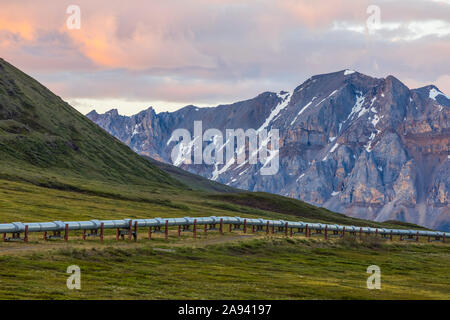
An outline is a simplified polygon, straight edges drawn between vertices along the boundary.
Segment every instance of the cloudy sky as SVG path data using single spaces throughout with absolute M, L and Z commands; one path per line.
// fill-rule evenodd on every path
M 392 74 L 412 88 L 435 83 L 445 94 L 450 94 L 450 0 L 246 0 L 133 0 L 129 1 L 109 0 L 38 0 L 0 0 L 0 56 L 34 77 L 83 113 L 95 108 L 99 113 L 117 107 L 120 113 L 130 115 L 152 105 L 157 111 L 171 111 L 186 105 L 211 106 L 250 98 L 264 91 L 292 90 L 310 76 L 350 68 L 379 78 Z M 73 12 L 67 13 L 69 5 L 77 5 L 80 9 L 80 29 L 71 29 L 75 22 Z

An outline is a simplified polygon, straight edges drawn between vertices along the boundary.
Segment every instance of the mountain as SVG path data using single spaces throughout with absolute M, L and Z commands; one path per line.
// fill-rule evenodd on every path
M 102 114 L 92 111 L 87 117 L 139 153 L 170 164 L 174 143 L 169 141 L 173 131 L 182 127 L 193 133 L 194 121 L 202 121 L 203 129 L 216 128 L 225 134 L 225 129 L 279 129 L 279 171 L 274 175 L 260 175 L 261 165 L 241 164 L 219 165 L 175 163 L 181 168 L 231 186 L 252 191 L 264 191 L 294 198 L 354 217 L 382 221 L 394 219 L 424 225 L 435 229 L 450 230 L 450 210 L 449 206 L 450 170 L 449 146 L 450 130 L 450 99 L 433 85 L 411 90 L 395 77 L 375 78 L 350 70 L 314 76 L 309 79 L 290 92 L 265 92 L 252 99 L 231 104 L 208 108 L 186 107 L 172 113 L 166 112 L 156 114 L 152 107 L 130 117 L 121 115 L 114 109 Z

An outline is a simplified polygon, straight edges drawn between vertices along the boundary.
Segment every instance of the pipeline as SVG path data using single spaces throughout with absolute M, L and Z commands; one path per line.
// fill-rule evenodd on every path
M 64 238 L 67 242 L 69 231 L 83 230 L 83 240 L 88 236 L 99 236 L 102 241 L 104 229 L 116 229 L 116 240 L 127 235 L 129 239 L 137 237 L 137 228 L 149 227 L 149 239 L 153 232 L 162 232 L 160 228 L 164 227 L 166 240 L 168 236 L 168 227 L 173 226 L 178 226 L 178 235 L 180 235 L 181 227 L 186 231 L 190 231 L 190 226 L 193 226 L 194 238 L 199 230 L 198 226 L 203 226 L 205 234 L 209 224 L 210 230 L 217 230 L 216 225 L 220 225 L 220 233 L 223 234 L 223 225 L 229 225 L 229 229 L 240 229 L 241 225 L 245 234 L 248 227 L 257 232 L 285 232 L 287 237 L 289 228 L 289 234 L 303 234 L 307 237 L 311 235 L 311 230 L 318 234 L 323 234 L 325 239 L 334 235 L 344 237 L 346 233 L 353 235 L 371 234 L 392 240 L 393 235 L 400 236 L 400 240 L 419 240 L 419 236 L 427 236 L 430 243 L 432 237 L 436 241 L 445 242 L 446 232 L 415 230 L 378 228 L 351 226 L 293 221 L 257 219 L 225 216 L 221 217 L 213 216 L 209 217 L 200 217 L 136 219 L 108 220 L 73 221 L 34 222 L 30 223 L 15 222 L 0 224 L 0 234 L 3 234 L 3 241 L 28 241 L 28 234 L 34 232 L 43 232 L 45 240 L 52 238 L 63 238 L 60 233 L 64 231 Z M 12 237 L 6 238 L 6 233 L 11 233 Z M 47 235 L 50 231 L 54 235 Z M 86 234 L 86 230 L 92 233 Z M 297 232 L 292 231 L 297 228 Z M 19 236 L 24 233 L 24 237 Z

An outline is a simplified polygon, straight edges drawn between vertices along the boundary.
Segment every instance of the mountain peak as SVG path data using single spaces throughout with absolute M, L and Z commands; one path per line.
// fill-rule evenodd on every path
M 356 73 L 356 71 L 349 69 L 345 69 L 344 72 L 344 76 L 350 75 Z
M 93 110 L 86 114 L 86 115 L 89 119 L 89 117 L 97 116 L 99 115 L 97 111 L 94 109 Z
M 110 110 L 105 113 L 106 114 L 113 116 L 119 116 L 118 109 L 114 108 Z

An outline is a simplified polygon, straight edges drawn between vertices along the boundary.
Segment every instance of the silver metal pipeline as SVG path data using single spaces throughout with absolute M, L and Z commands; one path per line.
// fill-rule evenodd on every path
M 130 220 L 133 227 L 136 222 L 138 227 L 161 227 L 165 226 L 167 221 L 168 226 L 183 226 L 198 225 L 214 225 L 219 223 L 237 225 L 256 226 L 285 227 L 286 223 L 289 228 L 305 229 L 307 226 L 309 230 L 323 231 L 324 230 L 342 232 L 345 227 L 345 232 L 354 233 L 389 235 L 414 236 L 446 237 L 445 232 L 416 230 L 378 228 L 353 226 L 347 226 L 331 224 L 315 223 L 296 221 L 274 220 L 222 216 L 224 217 L 209 216 L 211 217 L 205 217 L 163 218 L 141 219 L 103 220 L 77 221 L 70 221 L 36 222 L 28 223 L 16 222 L 0 224 L 0 233 L 24 233 L 27 225 L 28 233 L 37 232 L 64 231 L 67 225 L 68 230 L 95 230 L 100 229 L 102 224 L 104 229 L 128 228 L 130 225 Z

